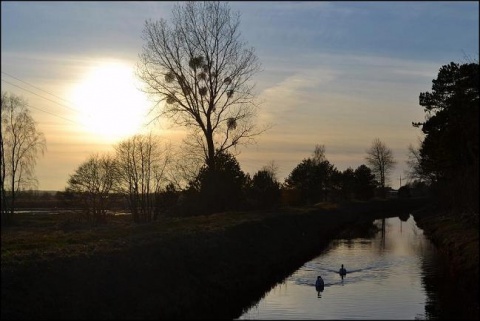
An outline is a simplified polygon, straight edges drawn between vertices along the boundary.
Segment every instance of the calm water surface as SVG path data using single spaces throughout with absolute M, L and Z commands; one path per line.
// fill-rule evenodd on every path
M 374 221 L 381 229 L 373 239 L 336 240 L 321 255 L 306 263 L 283 282 L 274 287 L 255 305 L 247 310 L 239 319 L 412 319 L 425 319 L 425 308 L 428 299 L 422 280 L 422 274 L 430 265 L 435 264 L 432 258 L 435 251 L 434 246 L 423 236 L 423 232 L 416 226 L 412 216 L 406 221 L 401 221 L 398 217 Z M 325 282 L 325 290 L 319 294 L 315 290 L 315 280 L 320 274 Z M 347 275 L 342 279 L 338 272 L 342 263 L 347 270 Z

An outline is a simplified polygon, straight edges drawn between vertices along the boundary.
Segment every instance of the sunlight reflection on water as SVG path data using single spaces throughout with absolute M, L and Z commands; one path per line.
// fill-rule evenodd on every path
M 424 237 L 410 217 L 405 223 L 396 217 L 385 220 L 385 232 L 383 238 L 381 231 L 372 239 L 334 240 L 328 249 L 321 255 L 306 263 L 283 282 L 272 289 L 257 304 L 246 311 L 239 319 L 409 319 L 422 318 L 425 311 L 426 294 L 421 280 L 422 272 L 422 260 L 427 252 L 433 250 L 433 246 Z M 325 283 L 325 290 L 318 295 L 314 286 L 317 275 L 321 275 Z M 338 273 L 341 264 L 345 265 L 348 273 L 343 279 Z M 381 224 L 381 220 L 375 223 Z

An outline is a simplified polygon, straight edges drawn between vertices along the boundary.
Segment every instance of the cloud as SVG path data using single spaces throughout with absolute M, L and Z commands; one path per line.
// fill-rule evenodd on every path
M 389 147 L 393 149 L 399 162 L 398 171 L 403 172 L 408 144 L 416 142 L 419 133 L 410 122 L 422 120 L 424 116 L 422 107 L 418 105 L 418 93 L 430 90 L 431 80 L 437 73 L 439 66 L 432 63 L 426 63 L 376 56 L 336 55 L 319 55 L 305 56 L 290 60 L 282 67 L 277 68 L 275 64 L 283 62 L 277 60 L 264 70 L 267 85 L 261 94 L 263 102 L 260 121 L 274 123 L 274 127 L 257 139 L 257 145 L 246 149 L 238 156 L 246 168 L 254 171 L 271 160 L 277 161 L 280 168 L 280 177 L 286 177 L 293 168 L 304 158 L 309 157 L 316 144 L 325 144 L 327 152 L 327 158 L 341 170 L 351 167 L 355 168 L 364 163 L 365 151 L 376 136 L 385 141 Z M 278 71 L 268 76 L 270 70 Z

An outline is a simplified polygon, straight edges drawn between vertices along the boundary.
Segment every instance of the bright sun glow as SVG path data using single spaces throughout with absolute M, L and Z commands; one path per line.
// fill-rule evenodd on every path
M 124 63 L 110 62 L 101 64 L 91 69 L 75 88 L 72 93 L 72 99 L 76 107 L 80 111 L 79 120 L 83 127 L 91 133 L 98 136 L 104 140 L 115 142 L 137 133 L 141 128 L 144 123 L 149 104 L 145 94 L 138 90 L 138 80 L 134 79 L 133 68 Z

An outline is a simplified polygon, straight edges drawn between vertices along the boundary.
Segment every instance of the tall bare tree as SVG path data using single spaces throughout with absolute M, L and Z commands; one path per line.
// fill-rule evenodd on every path
M 264 171 L 270 175 L 273 180 L 278 181 L 278 176 L 279 168 L 277 164 L 274 160 L 270 160 L 265 166 L 263 166 L 261 170 Z
M 0 139 L 1 163 L 1 181 L 0 185 L 1 191 L 1 213 L 2 223 L 8 223 L 12 220 L 15 207 L 15 203 L 16 193 L 22 189 L 33 188 L 37 186 L 37 181 L 35 177 L 34 172 L 38 156 L 44 153 L 46 146 L 46 141 L 42 132 L 38 131 L 36 123 L 30 113 L 27 102 L 23 97 L 10 93 L 1 91 L 1 135 Z
M 171 119 L 177 124 L 189 128 L 191 135 L 188 142 L 202 150 L 208 169 L 215 170 L 215 155 L 241 143 L 248 143 L 263 130 L 258 129 L 254 122 L 258 106 L 255 102 L 254 86 L 250 84 L 251 77 L 261 68 L 253 48 L 246 48 L 247 44 L 240 39 L 239 13 L 232 13 L 227 2 L 199 2 L 189 1 L 179 3 L 174 7 L 171 23 L 163 19 L 156 21 L 146 21 L 143 33 L 144 44 L 137 70 L 138 77 L 145 83 L 144 91 L 149 94 L 156 102 L 157 117 L 165 116 Z
M 115 147 L 119 169 L 120 186 L 122 191 L 128 196 L 129 204 L 132 215 L 135 222 L 148 222 L 154 220 L 158 214 L 156 201 L 161 191 L 168 183 L 166 179 L 167 168 L 171 161 L 171 150 L 168 145 L 162 146 L 158 137 L 148 133 L 148 135 L 136 135 L 119 143 Z
M 435 176 L 430 173 L 425 172 L 422 167 L 422 157 L 421 150 L 422 142 L 423 141 L 419 140 L 417 148 L 411 144 L 408 145 L 408 151 L 407 155 L 408 159 L 407 159 L 406 163 L 408 167 L 405 173 L 408 179 L 414 181 L 421 181 L 430 184 L 435 180 Z
M 201 154 L 195 153 L 189 148 L 184 145 L 180 145 L 175 151 L 172 150 L 171 158 L 176 160 L 168 166 L 167 177 L 168 181 L 174 186 L 176 190 L 182 190 L 188 187 L 191 182 L 195 181 L 199 174 L 202 168 L 205 163 L 204 159 Z
M 317 144 L 316 143 L 315 148 L 312 157 L 312 159 L 317 166 L 319 164 L 326 160 L 325 152 L 326 150 L 325 145 Z
M 94 154 L 78 167 L 75 172 L 68 181 L 67 191 L 73 192 L 79 197 L 84 209 L 84 218 L 88 221 L 96 223 L 100 223 L 105 221 L 107 217 L 107 212 L 110 200 L 110 193 L 116 191 L 117 181 L 117 168 L 115 158 L 109 155 L 102 155 Z
M 385 197 L 385 190 L 386 184 L 389 175 L 396 165 L 396 161 L 394 160 L 393 151 L 389 148 L 379 138 L 375 138 L 372 143 L 371 147 L 366 151 L 367 153 L 366 159 L 367 163 L 380 184 L 382 192 L 382 196 Z

